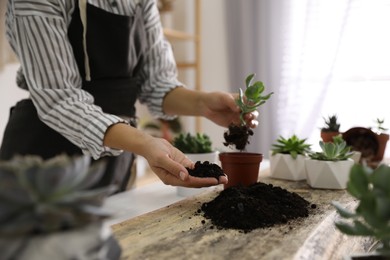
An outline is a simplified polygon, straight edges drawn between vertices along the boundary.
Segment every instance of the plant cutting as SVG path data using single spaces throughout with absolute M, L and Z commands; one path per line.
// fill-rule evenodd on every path
M 333 140 L 333 136 L 336 136 L 340 134 L 340 122 L 339 124 L 337 115 L 330 115 L 332 116 L 328 116 L 328 118 L 324 118 L 325 127 L 324 125 L 321 129 L 321 137 L 324 142 L 332 142 Z
M 319 143 L 321 150 L 320 152 L 310 152 L 307 159 L 305 161 L 305 167 L 307 175 L 307 182 L 312 188 L 335 189 L 345 189 L 347 184 L 349 172 L 355 161 L 350 158 L 354 155 L 350 150 L 350 148 L 342 138 L 340 135 L 333 138 L 333 142 L 326 142 L 320 141 Z
M 219 154 L 219 158 L 221 162 L 222 169 L 228 177 L 229 181 L 224 186 L 225 189 L 230 187 L 239 185 L 248 186 L 257 182 L 258 178 L 260 164 L 263 158 L 263 154 L 259 153 L 254 153 L 244 152 L 246 145 L 249 144 L 249 137 L 253 135 L 253 131 L 247 125 L 244 119 L 245 114 L 255 111 L 260 106 L 264 104 L 270 98 L 273 93 L 272 92 L 266 95 L 263 95 L 265 88 L 264 84 L 259 81 L 254 81 L 255 74 L 251 74 L 246 77 L 245 83 L 246 87 L 245 91 L 240 88 L 239 91 L 239 95 L 236 101 L 237 104 L 241 110 L 240 119 L 240 124 L 236 125 L 232 124 L 228 126 L 228 130 L 224 134 L 224 145 L 227 146 L 234 147 L 241 152 L 224 152 Z
M 244 150 L 246 146 L 249 142 L 249 137 L 253 135 L 253 131 L 248 127 L 244 118 L 245 114 L 252 112 L 258 109 L 258 107 L 264 104 L 271 96 L 273 92 L 263 96 L 265 88 L 264 84 L 260 81 L 254 81 L 255 74 L 251 74 L 246 78 L 245 83 L 246 87 L 245 91 L 240 88 L 239 91 L 239 96 L 236 100 L 236 104 L 237 104 L 241 111 L 240 116 L 240 125 L 229 124 L 228 131 L 224 133 L 224 140 L 225 138 L 224 146 L 234 146 L 238 150 Z
M 290 136 L 292 137 L 286 138 L 280 136 L 272 146 L 270 153 L 270 171 L 271 177 L 276 178 L 288 180 L 302 180 L 306 179 L 305 164 L 305 159 L 310 150 L 311 145 L 307 143 L 307 139 L 301 139 L 295 135 Z
M 103 224 L 103 220 L 111 215 L 101 207 L 105 197 L 115 191 L 117 187 L 109 186 L 96 189 L 90 189 L 101 177 L 104 171 L 104 163 L 96 163 L 90 168 L 90 158 L 82 156 L 73 158 L 62 155 L 46 161 L 34 156 L 16 157 L 9 161 L 0 161 L 0 251 L 3 259 L 80 259 L 80 256 L 84 259 L 119 259 L 121 252 L 120 246 L 112 235 L 109 227 Z
M 354 256 L 350 259 L 390 259 L 390 167 L 384 164 L 375 169 L 372 169 L 364 165 L 357 165 L 353 166 L 350 172 L 347 188 L 348 193 L 356 199 L 358 203 L 354 209 L 348 209 L 336 201 L 332 202 L 342 219 L 336 222 L 335 225 L 341 232 L 350 236 L 364 236 L 372 238 L 378 243 L 376 248 L 372 251 L 360 256 L 358 255 Z
M 198 177 L 214 177 L 218 179 L 219 176 L 224 175 L 222 169 L 216 164 L 217 160 L 218 152 L 214 150 L 212 146 L 212 142 L 209 136 L 203 133 L 198 133 L 194 134 L 188 133 L 181 133 L 175 137 L 172 142 L 173 146 L 174 146 L 182 152 L 191 160 L 196 164 L 193 169 L 186 168 L 190 175 Z M 180 196 L 192 196 L 208 188 L 192 188 L 182 187 L 178 186 L 177 189 L 177 194 Z

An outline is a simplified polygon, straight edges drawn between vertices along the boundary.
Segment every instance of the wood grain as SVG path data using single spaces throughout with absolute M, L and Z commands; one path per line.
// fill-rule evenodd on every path
M 358 237 L 351 238 L 340 233 L 334 226 L 334 222 L 338 217 L 330 201 L 336 200 L 345 205 L 354 207 L 356 203 L 350 195 L 344 190 L 329 190 L 311 189 L 304 180 L 298 182 L 278 180 L 269 178 L 268 172 L 263 172 L 260 177 L 260 181 L 282 187 L 291 192 L 296 192 L 317 207 L 311 210 L 309 217 L 290 221 L 289 223 L 264 229 L 258 229 L 248 233 L 244 233 L 234 230 L 220 230 L 212 226 L 211 222 L 196 212 L 200 209 L 202 203 L 210 201 L 217 196 L 222 187 L 218 187 L 192 198 L 188 198 L 171 205 L 112 226 L 113 233 L 119 241 L 123 250 L 122 259 L 244 259 L 340 259 L 346 254 L 353 252 L 366 252 L 373 241 Z

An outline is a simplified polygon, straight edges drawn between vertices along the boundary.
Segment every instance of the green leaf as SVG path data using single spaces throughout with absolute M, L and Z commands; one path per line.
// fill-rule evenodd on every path
M 358 164 L 354 164 L 356 165 L 353 165 L 350 172 L 349 179 L 347 187 L 347 191 L 354 197 L 359 199 L 363 197 L 368 191 L 368 185 L 369 183 L 367 174 L 364 167 Z
M 388 195 L 390 196 L 390 167 L 384 164 L 382 164 L 372 172 L 371 180 L 375 188 L 381 189 L 383 191 Z
M 332 204 L 336 209 L 338 213 L 339 213 L 341 217 L 346 218 L 353 218 L 357 217 L 357 214 L 354 212 L 350 211 L 345 208 L 338 202 L 337 201 L 333 201 Z
M 247 76 L 245 81 L 246 87 L 249 87 L 250 86 L 252 81 L 255 76 L 255 74 L 251 74 Z

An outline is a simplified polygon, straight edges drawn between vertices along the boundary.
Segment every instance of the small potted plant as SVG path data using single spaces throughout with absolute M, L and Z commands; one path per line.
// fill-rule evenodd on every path
M 94 189 L 92 188 L 102 176 L 104 168 L 102 163 L 95 163 L 91 168 L 89 157 L 82 156 L 73 158 L 62 155 L 48 160 L 43 160 L 39 157 L 34 156 L 16 157 L 9 161 L 0 161 L 0 250 L 2 259 L 57 259 L 61 260 L 78 259 L 119 259 L 121 254 L 121 249 L 118 243 L 112 235 L 110 228 L 102 221 L 110 215 L 102 208 L 103 200 L 117 188 L 110 186 Z
M 325 142 L 331 142 L 333 141 L 333 137 L 339 135 L 340 133 L 340 122 L 339 124 L 337 115 L 330 115 L 332 116 L 328 116 L 328 118 L 324 118 L 324 120 L 325 126 L 321 128 L 321 137 L 324 143 Z
M 308 154 L 308 157 L 305 161 L 305 165 L 307 176 L 307 182 L 312 188 L 333 189 L 345 189 L 347 184 L 349 172 L 351 168 L 354 164 L 354 160 L 351 158 L 353 154 L 350 150 L 350 148 L 340 136 L 333 137 L 333 142 L 326 142 L 320 141 L 319 143 L 321 150 L 320 152 L 312 152 Z
M 306 142 L 307 139 L 300 139 L 295 135 L 290 136 L 292 137 L 286 138 L 280 136 L 272 146 L 270 153 L 270 173 L 271 177 L 281 179 L 297 181 L 306 179 L 305 162 L 307 155 L 310 151 L 311 145 Z
M 384 164 L 379 165 L 375 170 L 364 165 L 354 165 L 351 169 L 347 186 L 347 192 L 357 200 L 357 206 L 352 209 L 348 209 L 340 203 L 336 201 L 332 202 L 342 219 L 336 221 L 335 225 L 341 232 L 350 236 L 364 236 L 373 238 L 374 242 L 374 249 L 370 252 L 350 256 L 348 259 L 380 259 L 390 259 L 390 167 Z
M 259 153 L 254 153 L 244 152 L 246 146 L 249 142 L 249 137 L 253 135 L 253 131 L 248 127 L 244 119 L 245 114 L 255 111 L 258 107 L 262 105 L 270 98 L 273 93 L 272 92 L 266 95 L 263 95 L 265 88 L 264 84 L 259 81 L 254 81 L 255 74 L 250 74 L 245 81 L 246 88 L 244 92 L 240 87 L 239 92 L 239 97 L 235 100 L 241 110 L 240 121 L 239 125 L 230 124 L 228 129 L 224 134 L 225 146 L 235 147 L 238 152 L 223 152 L 219 154 L 222 168 L 228 177 L 229 181 L 223 186 L 226 188 L 233 186 L 242 185 L 247 186 L 257 182 L 260 164 L 263 158 L 263 154 Z
M 387 143 L 389 139 L 389 134 L 386 133 L 387 129 L 383 127 L 384 120 L 378 119 L 376 121 L 377 126 L 373 128 L 369 127 L 353 127 L 348 130 L 342 134 L 348 145 L 352 147 L 352 150 L 361 152 L 361 161 L 363 162 L 372 168 L 376 168 L 380 163 L 383 159 Z
M 216 164 L 218 160 L 218 152 L 212 148 L 212 142 L 210 138 L 207 134 L 201 133 L 192 134 L 190 133 L 181 133 L 175 137 L 172 142 L 173 146 L 174 146 L 182 152 L 191 160 L 195 163 L 205 163 Z M 197 194 L 207 188 L 197 188 L 177 187 L 177 194 L 180 196 L 191 196 Z

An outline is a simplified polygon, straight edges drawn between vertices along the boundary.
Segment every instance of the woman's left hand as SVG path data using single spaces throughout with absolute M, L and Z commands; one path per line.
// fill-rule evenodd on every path
M 202 113 L 205 117 L 209 119 L 218 125 L 226 127 L 233 123 L 234 124 L 240 124 L 240 109 L 235 102 L 235 99 L 239 96 L 230 93 L 217 91 L 219 92 L 204 93 L 202 99 L 203 103 L 201 107 L 204 109 Z M 244 119 L 249 127 L 253 128 L 257 127 L 258 123 L 257 119 L 258 117 L 258 111 L 254 111 L 244 115 Z

